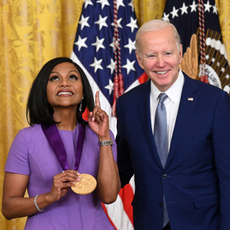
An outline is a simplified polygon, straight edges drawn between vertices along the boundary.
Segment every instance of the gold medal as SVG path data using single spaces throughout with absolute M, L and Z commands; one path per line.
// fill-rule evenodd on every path
M 88 174 L 80 174 L 81 179 L 80 181 L 75 183 L 71 188 L 74 192 L 81 195 L 85 195 L 93 192 L 95 189 L 97 185 L 97 181 L 96 180 L 92 175 Z

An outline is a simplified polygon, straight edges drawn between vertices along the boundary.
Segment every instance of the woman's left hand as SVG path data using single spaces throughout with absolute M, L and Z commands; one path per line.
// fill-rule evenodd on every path
M 93 111 L 89 113 L 88 118 L 88 122 L 90 127 L 97 135 L 99 139 L 109 137 L 109 118 L 106 112 L 102 110 L 100 106 L 99 95 L 99 91 L 97 91 L 95 97 L 95 106 Z
M 97 187 L 96 191 L 97 195 L 102 202 L 108 204 L 114 202 L 120 189 L 120 181 L 117 164 L 114 160 L 112 149 L 110 145 L 100 145 L 99 150 L 100 148 L 100 158 L 97 176 Z M 99 95 L 99 91 L 97 91 L 95 97 L 95 106 L 93 111 L 89 113 L 88 118 L 88 122 L 90 127 L 96 134 L 98 136 L 99 142 L 109 140 L 111 140 L 109 128 L 109 118 L 106 112 L 101 109 L 100 106 Z

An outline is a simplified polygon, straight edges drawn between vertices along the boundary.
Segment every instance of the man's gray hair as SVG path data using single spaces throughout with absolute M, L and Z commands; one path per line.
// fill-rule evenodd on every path
M 178 50 L 179 51 L 180 51 L 180 47 L 181 41 L 180 37 L 176 28 L 172 23 L 158 19 L 154 19 L 156 20 L 152 20 L 145 23 L 140 27 L 136 34 L 135 45 L 136 45 L 136 49 L 137 53 L 140 53 L 141 51 L 140 37 L 145 33 L 153 31 L 157 31 L 158 30 L 163 29 L 168 26 L 172 28 L 174 32 L 175 40 L 176 38 L 176 43 Z

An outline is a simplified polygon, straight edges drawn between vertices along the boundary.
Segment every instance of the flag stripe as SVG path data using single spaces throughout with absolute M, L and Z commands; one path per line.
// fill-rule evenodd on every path
M 145 73 L 141 75 L 138 80 L 139 80 L 140 85 L 141 84 L 147 81 L 148 79 L 148 77 L 146 73 Z
M 134 229 L 133 225 L 124 209 L 123 202 L 120 196 L 119 194 L 115 203 L 109 205 L 105 205 L 105 206 L 107 210 L 108 215 L 110 218 L 112 222 L 113 222 L 117 229 L 128 230 L 132 230 Z
M 120 196 L 122 200 L 124 209 L 131 222 L 133 223 L 133 209 L 131 205 L 133 198 L 134 195 L 133 190 L 130 184 L 127 184 L 119 193 Z
M 107 209 L 103 203 L 101 203 L 104 210 L 112 226 L 117 230 L 118 230 L 112 221 L 108 214 Z

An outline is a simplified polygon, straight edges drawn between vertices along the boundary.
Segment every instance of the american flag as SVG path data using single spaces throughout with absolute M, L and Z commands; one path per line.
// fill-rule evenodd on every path
M 116 137 L 116 118 L 115 114 L 116 98 L 132 88 L 147 80 L 145 73 L 139 66 L 135 54 L 135 36 L 139 27 L 132 0 L 119 0 L 115 1 L 109 0 L 85 0 L 83 5 L 82 12 L 78 25 L 78 27 L 71 57 L 74 61 L 80 65 L 85 72 L 91 85 L 94 95 L 96 91 L 100 90 L 100 100 L 102 109 L 105 110 L 110 117 L 110 128 Z M 131 203 L 134 195 L 134 184 L 132 178 L 130 184 L 126 185 L 120 192 L 116 202 L 110 205 L 103 205 L 104 209 L 115 228 L 119 230 L 129 230 L 133 229 L 133 220 Z
M 186 62 L 185 73 L 187 71 L 191 73 L 197 73 L 196 77 L 203 81 L 223 89 L 229 93 L 230 91 L 230 70 L 224 44 L 222 38 L 219 22 L 218 12 L 215 0 L 168 0 L 166 3 L 162 19 L 166 21 L 169 21 L 175 25 L 180 35 L 182 41 L 184 56 Z M 192 62 L 196 59 L 191 60 L 195 55 L 197 55 L 197 60 L 196 58 L 197 65 Z M 192 41 L 192 37 L 196 39 Z M 189 76 L 194 75 L 188 73 Z

